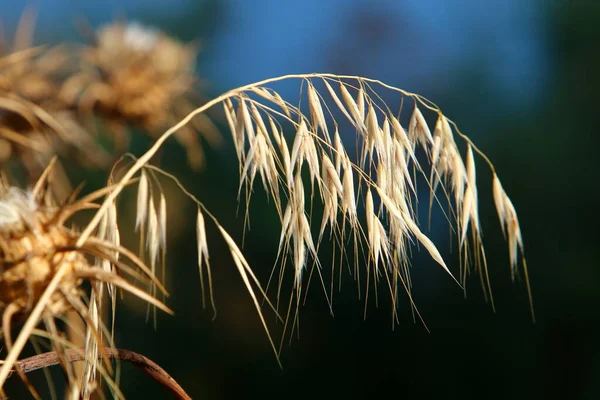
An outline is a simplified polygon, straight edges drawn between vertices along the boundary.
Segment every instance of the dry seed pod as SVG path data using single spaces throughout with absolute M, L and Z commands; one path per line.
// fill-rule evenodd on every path
M 60 289 L 70 293 L 75 293 L 81 280 L 76 277 L 75 271 L 88 268 L 87 259 L 79 252 L 65 250 L 72 242 L 71 233 L 54 219 L 58 210 L 53 204 L 39 201 L 31 191 L 25 191 L 12 187 L 3 187 L 0 193 L 0 255 L 2 266 L 0 277 L 0 310 L 4 311 L 10 305 L 18 307 L 18 314 L 25 316 L 39 298 L 58 267 L 66 264 L 67 274 Z M 56 293 L 49 306 L 55 313 L 61 313 L 67 308 L 62 294 Z
M 195 107 L 200 98 L 194 90 L 198 80 L 194 74 L 196 51 L 195 46 L 181 43 L 159 31 L 136 23 L 115 23 L 101 28 L 96 32 L 94 44 L 82 49 L 80 71 L 67 79 L 61 90 L 62 99 L 83 113 L 93 113 L 106 119 L 119 150 L 127 146 L 129 134 L 125 128 L 130 125 L 139 127 L 156 139 L 165 129 L 177 122 Z M 195 130 L 186 126 L 175 135 L 186 149 L 191 166 L 199 167 L 203 163 L 204 155 Z M 196 128 L 212 146 L 218 144 L 221 138 L 216 128 L 206 116 L 200 115 L 194 122 Z

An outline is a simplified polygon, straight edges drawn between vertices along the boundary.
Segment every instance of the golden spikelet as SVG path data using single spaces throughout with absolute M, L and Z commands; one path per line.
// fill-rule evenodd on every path
M 120 151 L 129 141 L 129 134 L 125 128 L 130 125 L 140 127 L 148 134 L 155 138 L 165 129 L 193 110 L 194 104 L 199 102 L 199 96 L 195 90 L 197 79 L 194 74 L 196 51 L 195 44 L 184 44 L 155 29 L 132 23 L 115 23 L 101 27 L 95 34 L 95 42 L 83 49 L 81 53 L 79 72 L 67 79 L 61 89 L 61 98 L 82 113 L 93 113 L 106 119 Z M 195 167 L 201 166 L 204 159 L 203 151 L 196 133 L 197 129 L 211 145 L 219 145 L 221 137 L 211 120 L 204 115 L 194 121 L 195 129 L 186 127 L 177 133 L 176 137 L 186 149 L 190 164 Z

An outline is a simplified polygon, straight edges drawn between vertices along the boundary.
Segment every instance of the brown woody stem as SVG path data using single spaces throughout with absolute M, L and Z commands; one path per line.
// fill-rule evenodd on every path
M 151 360 L 142 355 L 126 349 L 105 348 L 106 353 L 109 358 L 115 360 L 122 360 L 130 362 L 139 368 L 149 376 L 169 390 L 177 400 L 191 400 L 191 398 L 175 380 L 163 369 Z M 56 352 L 47 352 L 17 361 L 16 368 L 21 369 L 25 374 L 35 370 L 59 364 L 60 360 Z M 84 361 L 84 354 L 74 349 L 66 349 L 66 357 L 69 362 Z

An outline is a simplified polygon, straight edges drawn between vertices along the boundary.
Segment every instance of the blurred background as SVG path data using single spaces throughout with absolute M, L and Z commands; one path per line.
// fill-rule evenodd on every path
M 197 69 L 207 97 L 214 97 L 228 89 L 270 77 L 293 73 L 324 72 L 359 75 L 380 80 L 431 99 L 489 156 L 518 212 L 525 242 L 537 321 L 531 321 L 524 282 L 510 281 L 508 254 L 493 207 L 489 175 L 480 174 L 481 213 L 496 304 L 495 315 L 483 299 L 477 277 L 471 276 L 467 299 L 447 275 L 426 257 L 417 257 L 414 268 L 414 297 L 431 333 L 412 318 L 408 304 L 400 305 L 400 324 L 391 329 L 391 308 L 382 294 L 378 308 L 370 303 L 366 319 L 352 279 L 347 275 L 341 292 L 335 295 L 333 318 L 318 285 L 313 285 L 301 314 L 301 333 L 284 343 L 279 368 L 249 297 L 221 239 L 210 242 L 218 314 L 214 322 L 211 308 L 203 309 L 196 262 L 194 205 L 181 199 L 173 213 L 167 286 L 172 295 L 166 303 L 176 311 L 176 318 L 159 314 L 157 331 L 145 318 L 145 308 L 134 300 L 123 305 L 117 313 L 117 345 L 142 353 L 164 367 L 195 399 L 263 398 L 322 398 L 359 399 L 393 395 L 405 398 L 485 399 L 600 399 L 600 271 L 595 208 L 600 204 L 596 168 L 600 114 L 597 109 L 600 84 L 600 1 L 414 1 L 306 0 L 299 2 L 227 0 L 115 1 L 37 0 L 38 18 L 35 40 L 38 44 L 82 40 L 74 26 L 83 19 L 95 28 L 121 17 L 159 28 L 184 41 L 201 40 Z M 178 145 L 168 143 L 160 165 L 180 178 L 240 241 L 244 217 L 235 215 L 238 167 L 229 134 L 222 124 L 226 142 L 221 148 L 209 150 L 207 168 L 195 173 L 186 165 L 184 152 Z M 279 230 L 272 207 L 258 189 L 252 205 L 252 228 L 243 250 L 264 283 L 274 263 Z M 121 382 L 124 394 L 131 399 L 170 398 L 167 392 L 135 368 L 124 364 Z M 4 32 L 13 32 L 24 8 L 21 2 L 0 0 Z M 298 87 L 282 85 L 280 94 L 293 102 Z M 106 176 L 95 171 L 85 178 L 102 185 Z M 444 230 L 430 233 L 438 243 L 448 236 Z M 457 271 L 457 256 L 445 252 L 444 256 Z M 134 152 L 141 154 L 147 144 L 134 141 Z M 278 331 L 273 316 L 268 321 Z

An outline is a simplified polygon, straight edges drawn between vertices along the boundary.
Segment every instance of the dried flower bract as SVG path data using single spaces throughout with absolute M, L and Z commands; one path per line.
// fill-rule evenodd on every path
M 115 218 L 108 218 L 107 231 L 111 233 L 112 240 L 90 235 L 81 245 L 77 243 L 80 238 L 79 232 L 73 228 L 68 228 L 64 223 L 75 213 L 83 209 L 98 208 L 93 202 L 110 191 L 110 187 L 101 189 L 78 200 L 73 199 L 61 205 L 57 205 L 48 189 L 47 180 L 52 164 L 45 172 L 33 189 L 24 190 L 10 186 L 4 180 L 0 181 L 0 311 L 2 315 L 2 333 L 8 353 L 0 371 L 0 388 L 29 337 L 41 334 L 35 328 L 40 322 L 44 323 L 46 335 L 59 355 L 68 347 L 54 321 L 64 316 L 67 311 L 75 310 L 85 322 L 91 342 L 96 346 L 103 346 L 104 326 L 98 315 L 101 306 L 103 286 L 118 287 L 135 295 L 155 306 L 169 312 L 168 308 L 152 296 L 128 282 L 127 276 L 152 282 L 164 292 L 164 289 L 148 268 L 135 255 L 119 244 Z M 89 394 L 93 390 L 95 379 L 92 374 L 81 386 L 75 379 L 72 366 L 64 361 L 62 365 L 69 379 L 69 390 Z M 110 369 L 109 362 L 104 367 L 97 365 L 98 357 L 86 351 L 86 360 L 105 375 Z M 11 329 L 14 324 L 25 321 L 17 340 L 13 343 Z M 80 286 L 86 280 L 100 285 L 93 285 L 92 293 L 89 297 Z M 30 389 L 34 395 L 35 391 L 30 385 Z

